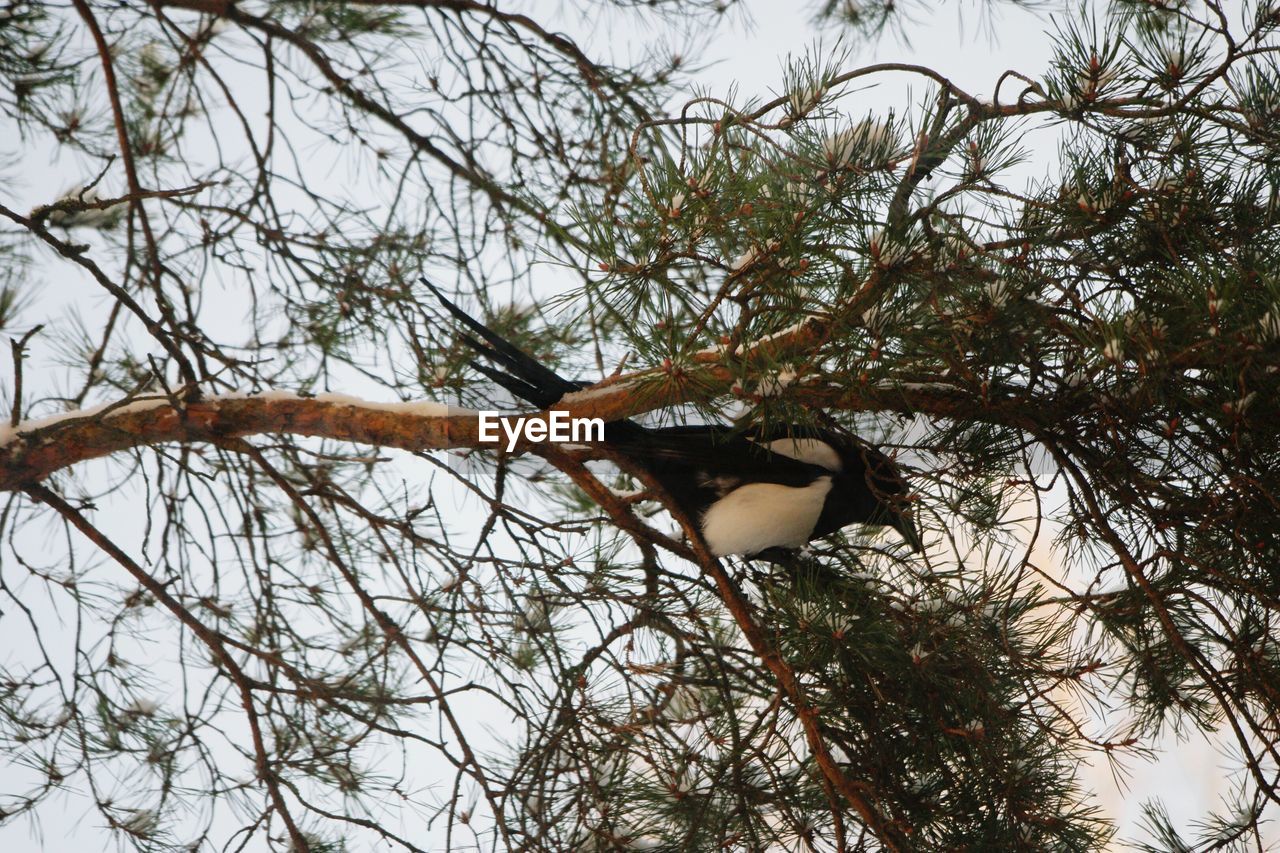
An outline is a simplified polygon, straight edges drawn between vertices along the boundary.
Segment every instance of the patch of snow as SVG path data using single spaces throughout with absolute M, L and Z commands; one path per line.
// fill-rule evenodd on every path
M 350 406 L 360 409 L 426 417 L 446 416 L 452 413 L 459 413 L 458 408 L 431 400 L 383 402 L 375 402 L 340 393 L 326 393 L 318 395 L 313 399 L 319 402 Z M 468 410 L 462 410 L 463 414 Z
M 646 494 L 646 489 L 625 489 L 609 487 L 608 491 L 616 497 L 620 499 L 626 500 Z
M 1010 301 L 1013 295 L 1012 287 L 1007 280 L 1002 278 L 990 282 L 985 289 L 986 296 L 993 308 L 1000 308 Z
M 772 375 L 762 378 L 756 387 L 756 393 L 762 397 L 770 397 L 777 396 L 796 381 L 798 375 L 793 369 L 782 369 Z
M 592 387 L 566 394 L 559 401 L 559 405 L 571 406 L 589 401 L 601 397 L 606 397 L 633 385 L 628 380 L 607 385 Z M 456 407 L 453 411 L 459 411 Z
M 317 395 L 313 398 L 303 397 L 292 391 L 273 390 L 255 394 L 232 392 L 204 397 L 202 402 L 215 404 L 228 401 L 259 400 L 271 402 L 313 399 L 319 402 L 341 405 L 349 405 L 355 408 L 424 417 L 440 417 L 449 415 L 477 414 L 471 410 L 429 400 L 386 402 L 367 401 L 350 395 L 331 393 Z M 106 420 L 170 406 L 170 397 L 163 395 L 148 395 L 136 398 L 126 403 L 114 401 L 43 417 L 24 420 L 14 426 L 0 425 L 0 449 L 32 433 L 49 429 L 63 423 L 99 418 Z
M 753 246 L 738 256 L 731 262 L 730 267 L 733 272 L 740 272 L 756 262 L 762 254 L 761 248 Z
M 815 313 L 809 313 L 804 319 L 781 330 L 758 338 L 748 344 L 747 348 L 754 348 L 772 341 L 792 336 L 803 330 L 811 320 L 824 320 L 823 316 Z M 692 355 L 695 359 L 719 356 L 728 350 L 728 344 L 718 344 L 713 347 L 697 351 Z M 743 348 L 740 344 L 739 349 Z
M 153 409 L 169 405 L 169 399 L 165 396 L 150 396 L 138 398 L 125 404 L 115 401 L 43 417 L 21 421 L 15 426 L 0 426 L 0 447 L 28 433 L 44 430 L 66 422 L 91 419 L 101 415 L 109 418 Z
M 883 381 L 876 383 L 874 387 L 878 390 L 893 391 L 903 390 L 916 391 L 942 391 L 949 390 L 954 386 L 944 382 L 915 382 Z

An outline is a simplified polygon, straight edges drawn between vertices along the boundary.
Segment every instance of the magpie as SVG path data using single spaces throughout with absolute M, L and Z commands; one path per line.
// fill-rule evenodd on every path
M 783 425 L 741 427 L 721 424 L 686 425 L 655 428 L 624 419 L 605 423 L 604 445 L 648 473 L 687 517 L 695 521 L 709 550 L 717 556 L 735 555 L 773 559 L 855 523 L 891 526 L 915 552 L 924 550 L 907 504 L 908 485 L 890 458 L 861 439 L 832 429 Z M 463 311 L 425 278 L 424 283 L 464 328 L 462 341 L 494 366 L 472 359 L 469 365 L 517 397 L 545 410 L 569 394 L 587 387 L 585 383 L 565 379 Z

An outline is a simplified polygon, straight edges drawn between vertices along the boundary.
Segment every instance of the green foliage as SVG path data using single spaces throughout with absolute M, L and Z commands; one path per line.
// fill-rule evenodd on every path
M 139 449 L 52 478 L 67 506 L 15 492 L 0 508 L 0 591 L 12 655 L 0 663 L 0 744 L 13 780 L 0 785 L 0 821 L 59 818 L 62 791 L 86 792 L 102 830 L 139 849 L 240 844 L 278 849 L 746 849 L 1097 850 L 1116 836 L 1079 770 L 1086 763 L 1149 757 L 1167 736 L 1213 735 L 1230 745 L 1231 802 L 1198 824 L 1147 806 L 1147 849 L 1257 849 L 1276 810 L 1280 458 L 1280 12 L 1255 2 L 1229 21 L 1214 4 L 1118 2 L 1049 19 L 1057 37 L 1041 78 L 1012 73 L 976 95 L 927 68 L 893 112 L 866 114 L 855 93 L 882 78 L 844 49 L 795 61 L 773 101 L 686 94 L 698 48 L 597 56 L 543 20 L 485 4 L 245 3 L 0 6 L 0 107 L 10 125 L 0 169 L 17 186 L 27 148 L 87 170 L 34 192 L 29 215 L 0 200 L 0 330 L 15 337 L 45 322 L 29 343 L 22 411 L 36 418 L 136 395 L 347 391 L 382 400 L 438 399 L 475 408 L 517 406 L 470 366 L 475 355 L 418 279 L 423 273 L 540 361 L 576 380 L 647 370 L 624 387 L 640 401 L 658 389 L 684 401 L 646 420 L 720 419 L 848 429 L 886 448 L 906 470 L 927 553 L 909 555 L 892 534 L 852 528 L 781 564 L 728 560 L 728 583 L 663 548 L 683 535 L 626 474 L 585 450 L 513 459 L 480 452 L 394 454 L 315 437 L 315 423 L 280 423 L 280 435 L 203 434 L 207 442 Z M 594 2 L 582 7 L 638 31 L 654 21 L 691 37 L 727 12 L 720 1 Z M 926 4 L 819 3 L 817 14 L 871 34 L 903 25 Z M 838 789 L 804 730 L 808 721 L 865 811 Z M 618 505 L 602 508 L 586 486 L 614 487 Z

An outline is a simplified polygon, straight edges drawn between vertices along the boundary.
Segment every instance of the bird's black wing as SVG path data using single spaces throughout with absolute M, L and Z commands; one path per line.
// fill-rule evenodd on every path
M 668 471 L 687 470 L 696 478 L 715 482 L 716 491 L 723 493 L 742 483 L 770 483 L 795 487 L 806 487 L 817 477 L 830 473 L 821 467 L 772 452 L 734 429 L 722 425 L 709 424 L 652 428 L 625 433 L 612 442 L 620 451 L 644 464 L 658 476 Z

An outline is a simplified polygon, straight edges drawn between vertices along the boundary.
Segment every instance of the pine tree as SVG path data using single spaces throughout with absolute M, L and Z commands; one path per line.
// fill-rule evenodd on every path
M 1191 820 L 1146 803 L 1145 850 L 1256 850 L 1274 842 L 1280 768 L 1280 474 L 1280 5 L 1128 0 L 1047 16 L 1056 47 L 1044 70 L 1008 72 L 982 93 L 962 90 L 939 69 L 896 63 L 857 66 L 843 49 L 796 60 L 774 98 L 689 94 L 712 33 L 731 33 L 738 5 L 722 0 L 582 0 L 597 24 L 654 39 L 649 52 L 585 46 L 550 6 L 444 0 L 379 2 L 78 1 L 0 5 L 0 217 L 0 327 L 12 338 L 8 428 L 0 428 L 1 834 L 53 836 L 67 815 L 138 849 L 907 850 L 1096 850 L 1116 841 L 1113 824 L 1079 774 L 1085 760 L 1130 767 L 1182 732 L 1222 737 L 1228 802 Z M 642 471 L 597 445 L 524 444 L 509 454 L 483 446 L 473 410 L 519 406 L 487 382 L 423 276 L 564 376 L 596 386 L 561 402 L 576 417 L 838 427 L 875 441 L 903 466 L 927 550 L 917 555 L 880 529 L 851 527 L 780 564 L 713 556 Z M 908 35 L 919 4 L 821 2 L 817 20 L 855 39 Z M 891 114 L 858 114 L 851 92 L 905 73 L 916 94 Z M 24 165 L 49 156 L 70 179 L 23 213 Z

